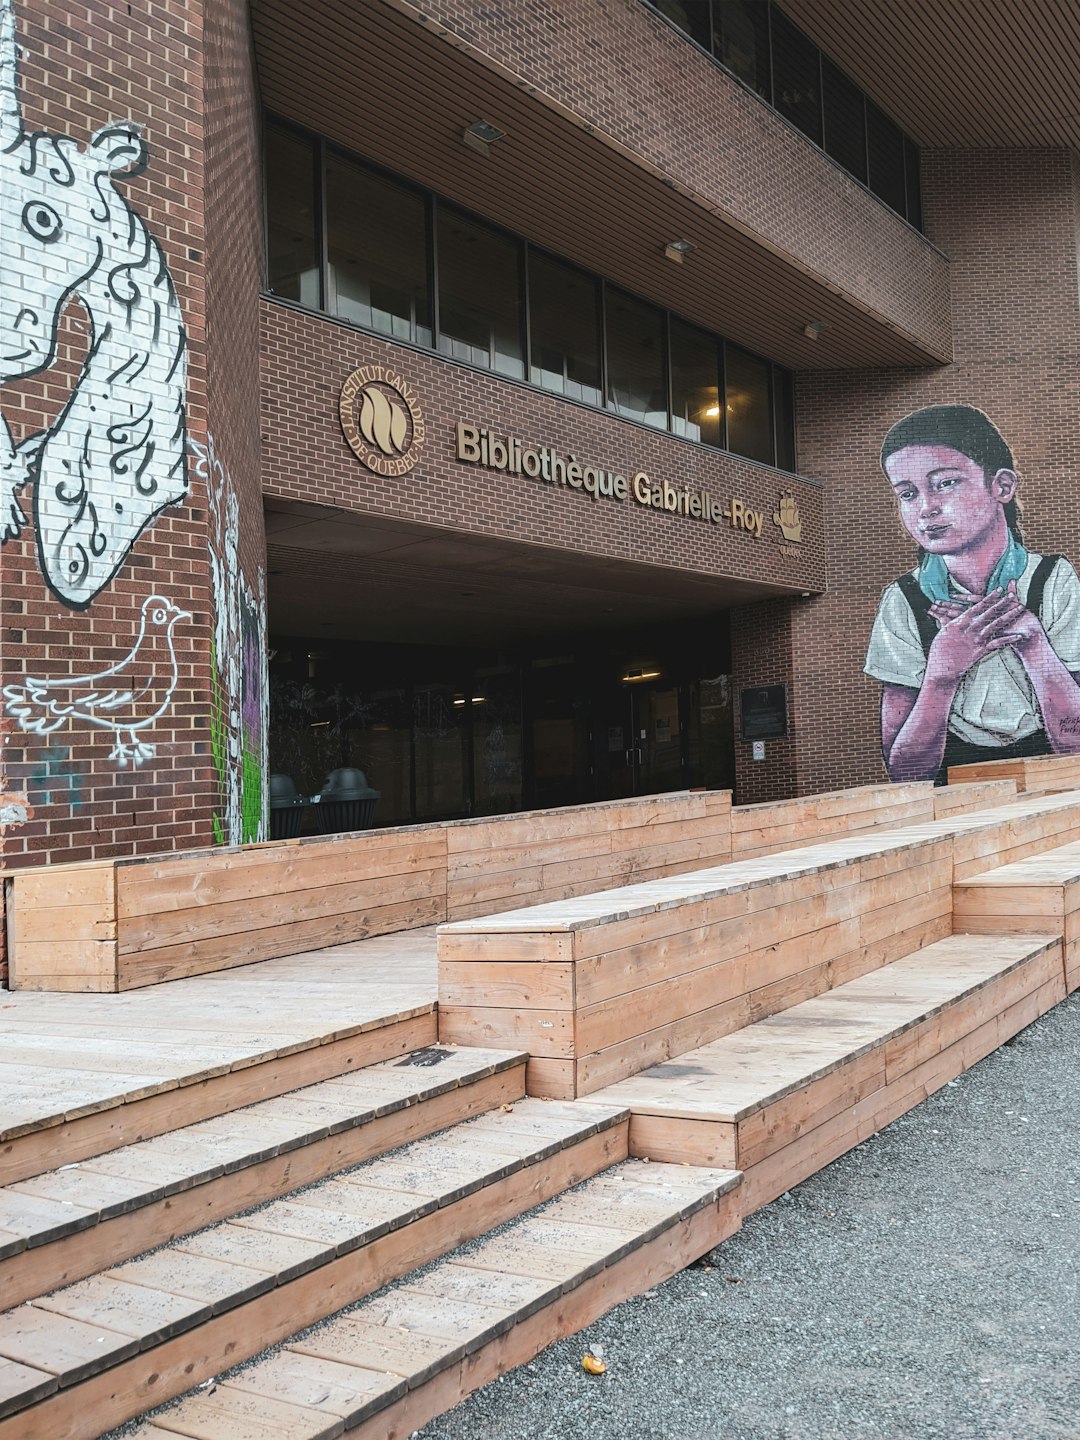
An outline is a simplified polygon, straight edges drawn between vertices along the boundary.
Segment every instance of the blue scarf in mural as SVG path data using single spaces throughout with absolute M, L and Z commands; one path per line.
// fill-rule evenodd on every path
M 986 589 L 987 594 L 998 588 L 1004 589 L 1010 581 L 1020 581 L 1028 562 L 1028 552 L 1010 531 L 1006 547 L 989 578 Z M 950 591 L 950 575 L 944 560 L 940 555 L 924 554 L 919 567 L 918 582 L 921 589 L 931 602 L 947 601 L 956 597 Z

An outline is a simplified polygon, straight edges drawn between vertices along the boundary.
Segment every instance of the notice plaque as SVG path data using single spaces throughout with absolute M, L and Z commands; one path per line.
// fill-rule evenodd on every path
M 742 738 L 747 741 L 786 737 L 787 730 L 786 685 L 781 684 L 741 690 L 741 716 Z

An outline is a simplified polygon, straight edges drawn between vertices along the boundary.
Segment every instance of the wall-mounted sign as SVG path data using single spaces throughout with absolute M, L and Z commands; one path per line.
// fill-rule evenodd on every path
M 770 686 L 742 689 L 740 702 L 742 735 L 743 740 L 751 741 L 786 737 L 787 730 L 786 685 L 779 684 Z
M 356 370 L 345 381 L 340 395 L 339 412 L 343 432 L 349 445 L 366 467 L 382 476 L 397 476 L 407 473 L 417 463 L 425 438 L 424 419 L 415 393 L 403 377 L 381 365 L 370 365 Z
M 756 540 L 762 539 L 765 514 L 738 496 L 722 501 L 702 489 L 674 486 L 665 479 L 655 479 L 643 471 L 625 474 L 579 461 L 574 454 L 561 455 L 551 447 L 530 447 L 514 434 L 501 435 L 479 426 L 460 421 L 456 428 L 456 460 L 512 475 L 524 476 L 554 486 L 580 491 L 595 501 L 627 502 L 664 513 L 683 516 L 706 523 L 719 524 L 726 522 L 732 528 Z

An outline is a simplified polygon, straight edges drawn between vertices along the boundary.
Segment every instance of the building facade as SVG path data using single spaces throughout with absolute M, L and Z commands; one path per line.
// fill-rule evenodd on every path
M 5 868 L 263 839 L 271 772 L 313 796 L 336 768 L 362 769 L 379 794 L 376 824 L 486 814 L 700 785 L 733 787 L 740 803 L 880 780 L 891 774 L 933 775 L 953 744 L 1070 746 L 1074 557 L 1080 532 L 1073 492 L 1079 457 L 1076 98 L 1054 56 L 1080 39 L 1073 7 L 1002 2 L 993 15 L 946 0 L 894 7 L 885 0 L 491 0 L 341 0 L 304 7 L 278 0 L 0 0 L 0 400 L 0 831 Z M 929 650 L 939 630 L 1000 585 L 1000 613 L 963 662 Z M 930 406 L 931 414 L 881 470 L 882 442 L 900 420 Z M 989 459 L 967 433 L 981 418 L 1008 449 Z M 963 558 L 977 552 L 1013 567 L 976 575 Z M 979 700 L 974 667 L 999 665 Z M 913 570 L 912 599 L 888 587 Z

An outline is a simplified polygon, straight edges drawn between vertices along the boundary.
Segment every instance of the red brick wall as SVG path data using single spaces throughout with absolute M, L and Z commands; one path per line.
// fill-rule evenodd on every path
M 265 300 L 263 304 L 263 361 L 264 487 L 267 494 L 625 560 L 785 586 L 797 591 L 821 589 L 825 577 L 821 488 L 777 472 L 447 361 L 439 356 L 400 348 L 329 320 Z M 765 516 L 761 540 L 728 525 L 657 513 L 631 502 L 595 501 L 583 493 L 455 461 L 455 426 L 459 420 L 491 428 L 501 437 L 511 431 L 523 440 L 632 477 L 637 470 L 677 487 L 704 488 L 717 498 L 739 497 Z M 380 363 L 402 374 L 418 394 L 428 435 L 417 467 L 399 479 L 384 479 L 364 467 L 344 442 L 337 406 L 342 383 L 356 367 Z M 796 556 L 781 555 L 782 535 L 772 520 L 782 491 L 795 489 L 805 537 Z
M 638 0 L 534 0 L 525 8 L 516 0 L 424 0 L 388 0 L 396 8 L 445 29 L 485 56 L 680 184 L 806 271 L 918 340 L 932 355 L 950 354 L 948 266 L 944 257 L 802 136 Z
M 193 476 L 189 495 L 144 529 L 114 578 L 83 611 L 74 610 L 47 589 L 37 555 L 33 524 L 3 547 L 0 569 L 0 670 L 5 685 L 19 685 L 28 675 L 58 679 L 96 674 L 126 658 L 134 644 L 144 599 L 158 593 L 192 615 L 173 630 L 179 675 L 170 705 L 143 736 L 155 754 L 139 767 L 110 759 L 114 733 L 73 716 L 48 735 L 24 732 L 10 713 L 0 720 L 4 743 L 0 803 L 20 806 L 0 828 L 0 860 L 7 867 L 169 849 L 208 842 L 212 784 L 209 756 L 209 609 L 205 498 Z M 93 131 L 111 120 L 128 119 L 140 126 L 150 153 L 145 174 L 114 174 L 114 183 L 161 245 L 172 276 L 188 341 L 187 424 L 191 437 L 205 436 L 206 414 L 204 342 L 203 7 L 199 0 L 135 0 L 124 6 L 84 0 L 14 0 L 20 56 L 20 94 L 26 130 L 70 137 L 84 147 Z M 88 322 L 81 306 L 72 300 L 65 311 L 58 363 L 36 377 L 12 380 L 3 387 L 4 414 L 18 444 L 50 423 L 67 403 L 88 350 Z M 167 654 L 158 646 L 144 651 L 135 681 L 161 685 Z M 105 516 L 114 496 L 94 496 Z
M 879 686 L 861 673 L 869 633 L 881 590 L 914 562 L 913 544 L 901 527 L 877 460 L 882 438 L 896 419 L 924 404 L 967 402 L 986 410 L 1013 447 L 1020 473 L 1025 535 L 1033 549 L 1080 557 L 1080 409 L 1076 402 L 1080 358 L 1074 169 L 1066 150 L 930 151 L 923 156 L 924 203 L 929 235 L 951 258 L 956 362 L 942 370 L 809 373 L 797 377 L 800 467 L 826 482 L 829 520 L 829 594 L 791 609 L 790 636 L 796 661 L 798 786 L 801 793 L 885 779 L 879 748 Z

